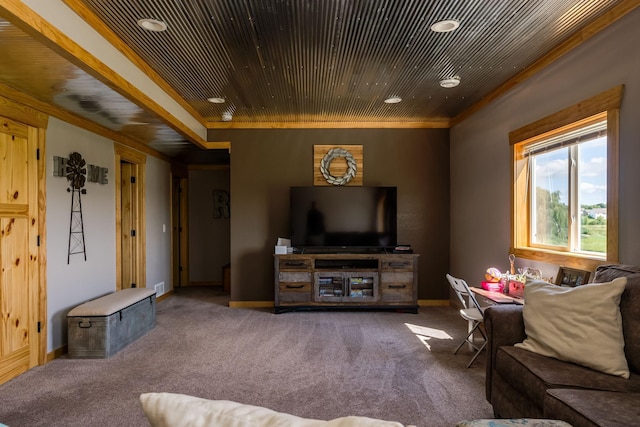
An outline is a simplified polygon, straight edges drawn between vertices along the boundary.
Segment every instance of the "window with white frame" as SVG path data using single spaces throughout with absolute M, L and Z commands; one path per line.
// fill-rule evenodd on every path
M 508 134 L 512 151 L 512 241 L 510 251 L 521 258 L 552 263 L 569 267 L 591 270 L 604 261 L 618 262 L 618 125 L 623 86 L 619 86 L 601 94 L 527 125 Z
M 530 184 L 528 193 L 530 210 L 530 243 L 532 247 L 548 248 L 554 250 L 606 256 L 607 232 L 606 224 L 607 212 L 607 118 L 530 144 L 525 144 L 524 155 L 527 160 Z

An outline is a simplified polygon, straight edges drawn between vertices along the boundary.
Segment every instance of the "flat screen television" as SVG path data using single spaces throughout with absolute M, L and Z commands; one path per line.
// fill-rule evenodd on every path
M 397 245 L 397 187 L 333 187 L 317 186 L 315 187 L 290 187 L 291 245 L 297 248 L 383 248 Z

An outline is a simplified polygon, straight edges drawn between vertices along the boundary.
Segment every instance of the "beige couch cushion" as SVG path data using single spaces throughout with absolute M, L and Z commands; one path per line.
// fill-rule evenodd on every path
M 223 427 L 355 427 L 403 427 L 400 423 L 380 420 L 364 417 L 351 416 L 339 418 L 329 421 L 307 419 L 284 413 L 280 413 L 266 408 L 224 400 L 209 400 L 181 394 L 165 393 L 147 393 L 140 396 L 144 413 L 153 427 L 206 427 L 210 426 Z
M 574 363 L 609 374 L 629 378 L 629 370 L 624 351 L 624 339 L 622 329 L 622 319 L 619 308 L 620 300 L 626 284 L 626 278 L 622 277 L 606 283 L 594 283 L 572 288 L 562 287 L 539 281 L 527 284 L 525 288 L 525 303 L 523 311 L 526 339 L 515 346 L 546 356 Z

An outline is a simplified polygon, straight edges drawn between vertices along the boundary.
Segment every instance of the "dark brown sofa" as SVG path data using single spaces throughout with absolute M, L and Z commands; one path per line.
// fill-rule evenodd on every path
M 607 282 L 621 276 L 627 276 L 627 284 L 620 303 L 625 343 L 625 354 L 630 372 L 630 378 L 626 379 L 598 372 L 585 367 L 536 354 L 512 345 L 525 339 L 525 332 L 521 306 L 511 305 L 492 306 L 485 311 L 485 325 L 488 339 L 487 354 L 486 397 L 493 407 L 496 418 L 547 418 L 563 420 L 575 426 L 640 426 L 640 267 L 616 264 L 599 266 L 595 271 L 594 282 Z

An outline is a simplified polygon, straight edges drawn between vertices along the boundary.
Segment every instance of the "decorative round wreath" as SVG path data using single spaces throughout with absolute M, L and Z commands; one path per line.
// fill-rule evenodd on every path
M 356 174 L 357 164 L 352 154 L 348 151 L 340 147 L 336 147 L 329 150 L 320 162 L 320 171 L 327 182 L 334 185 L 344 185 L 350 181 Z M 347 163 L 347 172 L 341 177 L 334 177 L 329 171 L 331 162 L 338 157 L 344 157 Z
M 66 176 L 71 185 L 73 189 L 80 189 L 84 186 L 86 178 L 86 162 L 79 153 L 73 151 L 70 155 L 66 165 Z

